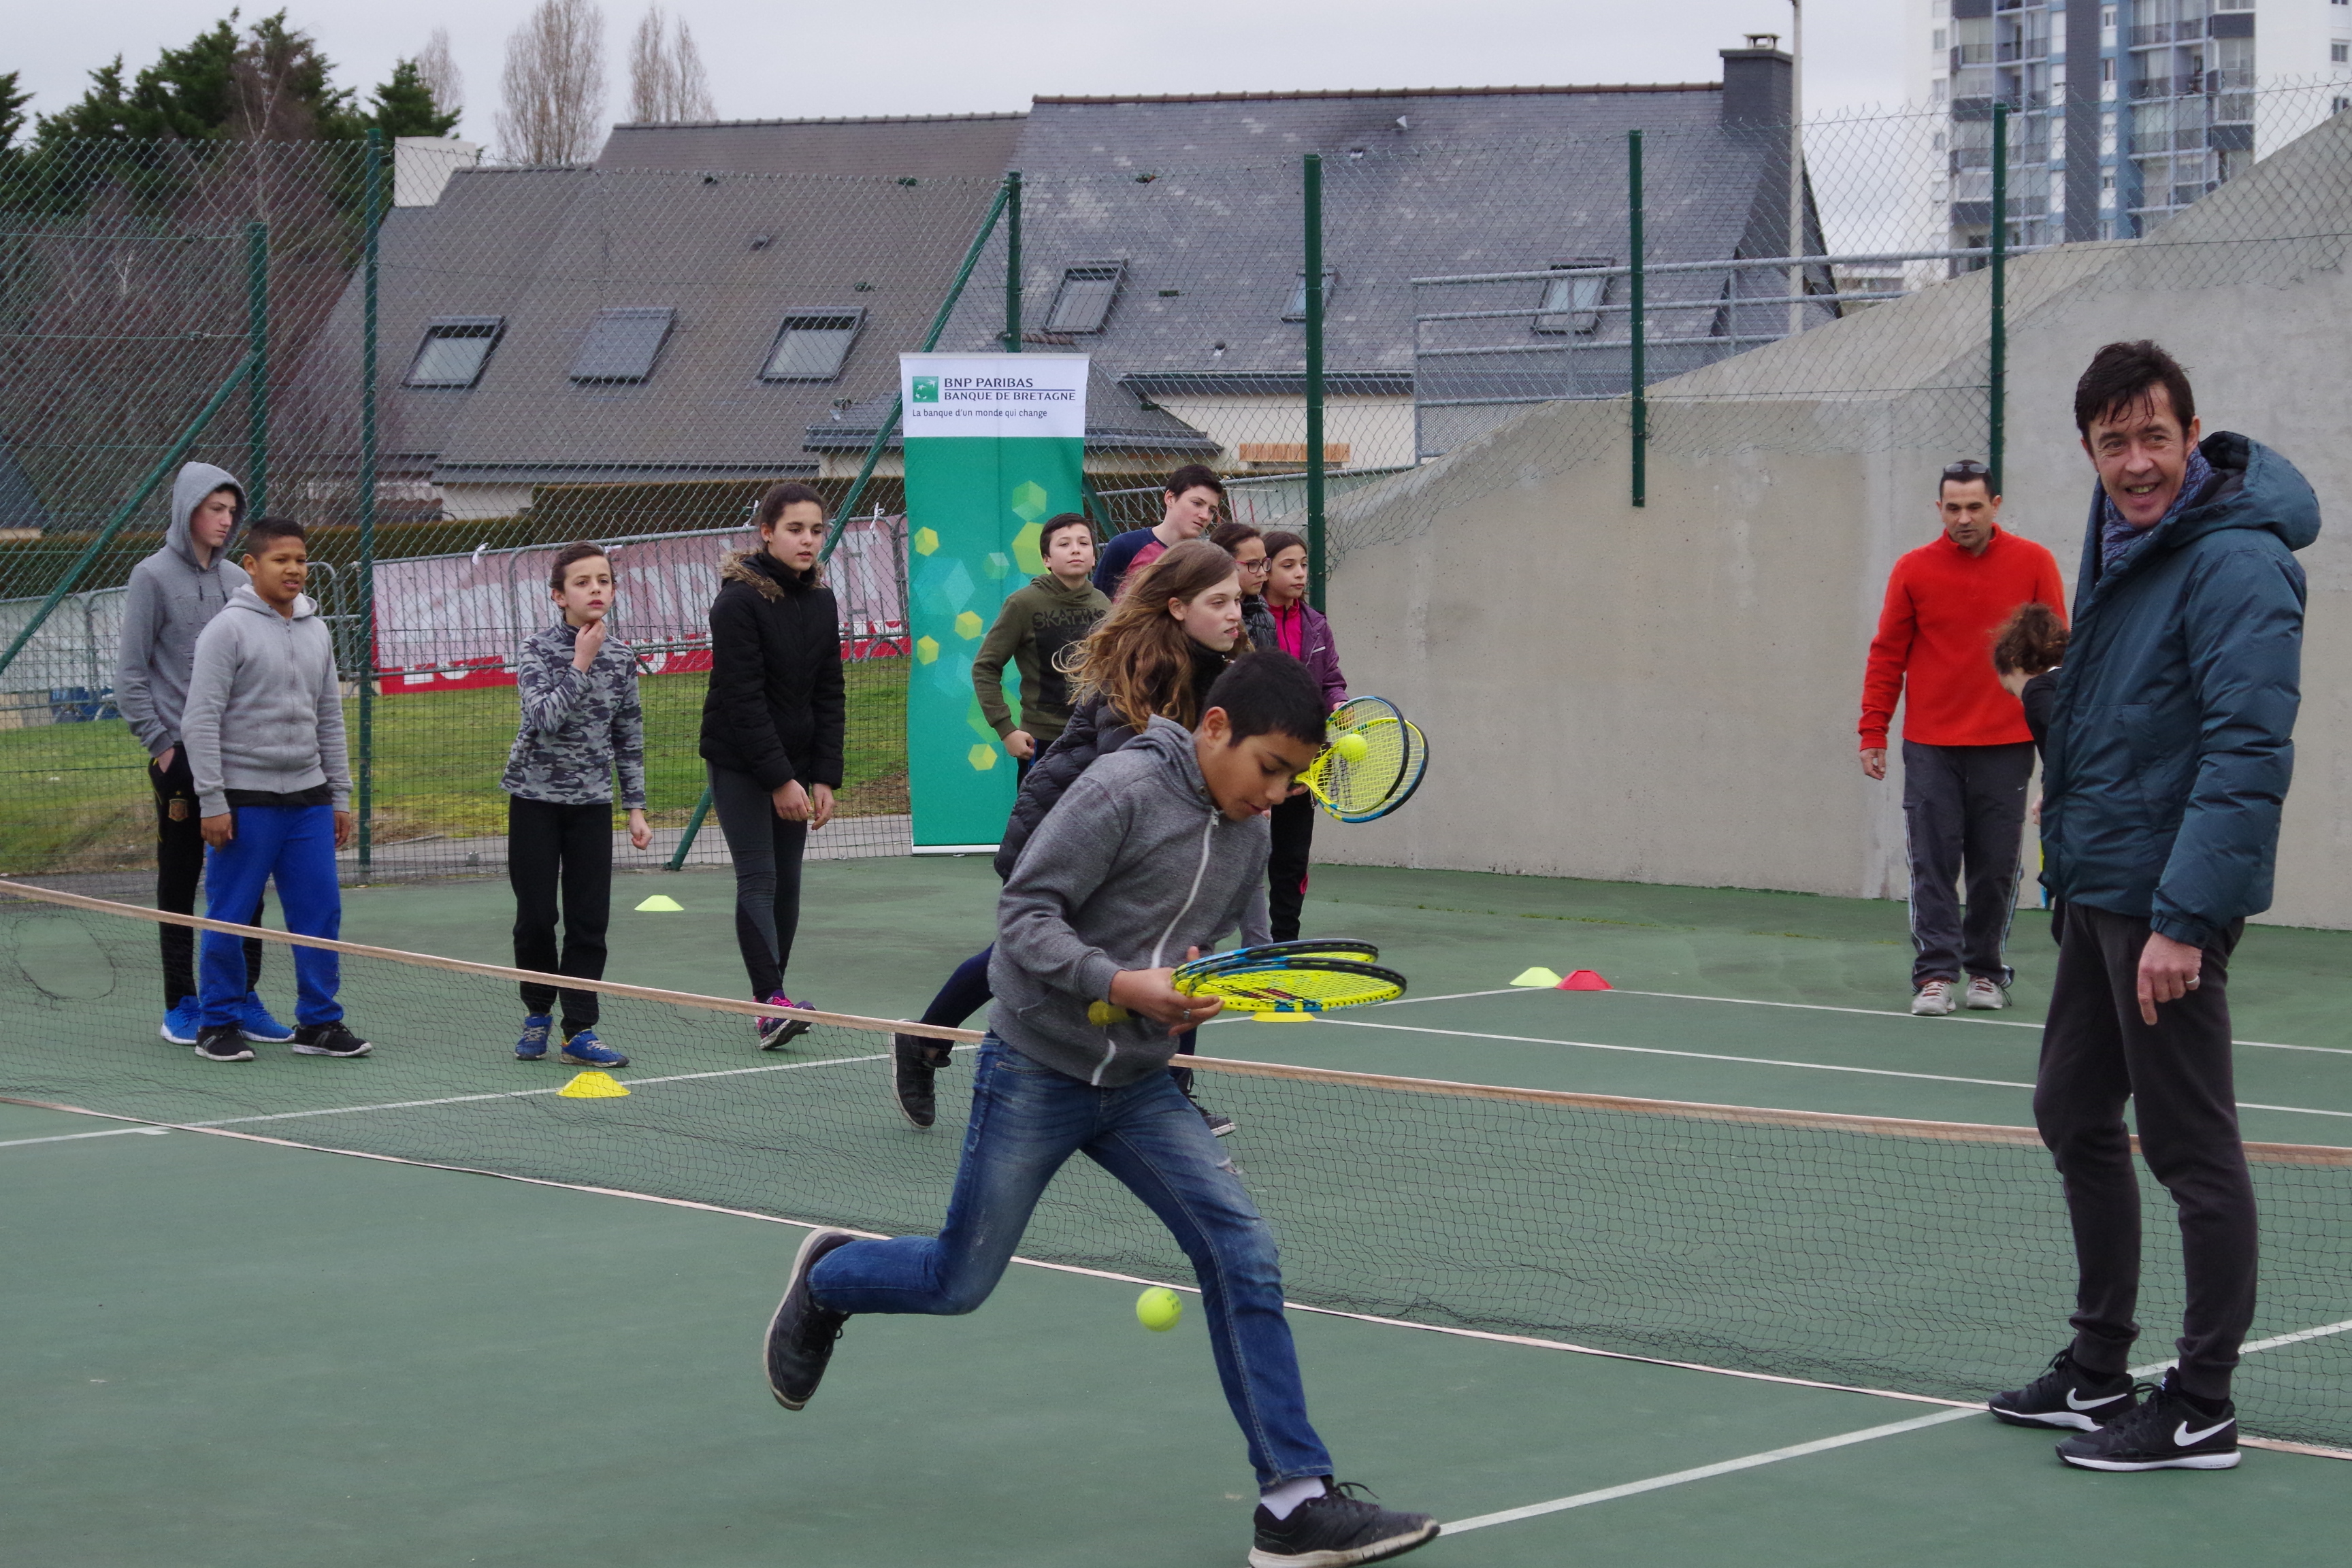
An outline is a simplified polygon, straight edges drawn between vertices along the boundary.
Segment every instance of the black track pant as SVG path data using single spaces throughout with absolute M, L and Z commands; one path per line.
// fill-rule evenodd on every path
M 2146 921 L 2069 902 L 2063 910 L 2059 958 L 2033 1101 L 2037 1125 L 2062 1173 L 2080 1268 L 2074 1357 L 2090 1372 L 2124 1371 L 2138 1329 L 2135 1317 L 2140 1270 L 2140 1193 L 2123 1112 L 2131 1100 L 2147 1166 L 2175 1199 L 2188 1288 L 2182 1333 L 2178 1341 L 2182 1386 L 2200 1398 L 2225 1398 L 2255 1301 L 2257 1252 L 2256 1207 L 2236 1116 L 2227 985 L 2228 963 L 2243 928 L 2236 921 L 2205 949 L 2199 987 L 2177 1002 L 2160 1005 L 2154 1028 L 2140 1021 L 2136 970 L 2150 928 Z
M 184 746 L 175 747 L 170 770 L 159 769 L 151 759 L 147 773 L 155 796 L 158 848 L 157 909 L 194 915 L 205 861 L 196 796 Z M 197 996 L 194 969 L 195 931 L 188 927 L 166 924 L 158 926 L 166 1011 Z M 256 938 L 244 942 L 248 990 L 258 984 L 264 943 Z M 248 923 L 259 924 L 262 907 L 257 903 Z
M 739 945 L 755 1001 L 781 992 L 793 945 L 800 911 L 802 863 L 809 825 L 776 816 L 772 795 L 750 774 L 711 765 L 709 769 L 713 802 L 735 870 L 737 891 L 736 925 Z
M 1916 952 L 1913 986 L 1936 979 L 1958 981 L 1962 972 L 2007 985 L 2012 977 L 2002 952 L 2013 912 L 2028 784 L 2035 757 L 2032 742 L 1981 746 L 1936 746 L 1904 741 L 1906 832 L 1909 859 L 1911 930 Z M 1966 879 L 1965 916 L 1956 895 L 1964 873 Z
M 613 813 L 611 804 L 563 805 L 510 796 L 508 856 L 510 884 L 516 895 L 517 913 L 513 932 L 516 967 L 576 978 L 603 979 L 606 961 L 613 860 Z M 563 1037 L 594 1027 L 599 1019 L 598 993 L 563 989 L 561 1027 Z M 553 1013 L 559 990 L 542 984 L 524 984 L 520 992 L 527 1014 Z M 559 893 L 562 936 L 559 949 Z
M 1268 868 L 1269 888 L 1269 924 L 1273 941 L 1281 942 L 1297 940 L 1309 871 L 1316 808 L 1312 796 L 1302 794 L 1286 800 L 1270 813 L 1271 842 Z

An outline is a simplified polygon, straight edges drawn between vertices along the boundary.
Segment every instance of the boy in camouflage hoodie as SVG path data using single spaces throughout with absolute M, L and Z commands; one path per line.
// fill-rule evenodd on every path
M 562 619 L 525 639 L 516 663 L 522 721 L 501 785 L 509 795 L 509 867 L 518 908 L 514 934 L 516 967 L 576 978 L 602 979 L 606 954 L 613 853 L 611 811 L 614 774 L 617 768 L 632 845 L 644 850 L 652 839 L 645 808 L 643 729 L 635 653 L 605 630 L 615 591 L 610 559 L 593 543 L 573 543 L 559 552 L 550 574 L 551 592 Z M 627 1066 L 629 1058 L 597 1040 L 598 994 L 593 991 L 563 989 L 560 1061 L 604 1068 Z M 515 1056 L 527 1062 L 545 1059 L 559 990 L 527 983 L 520 988 L 526 1016 Z M 559 890 L 563 940 L 557 944 Z

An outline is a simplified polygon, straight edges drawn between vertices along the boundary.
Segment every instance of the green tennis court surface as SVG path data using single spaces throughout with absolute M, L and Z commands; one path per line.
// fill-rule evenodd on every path
M 755 1339 L 799 1229 L 748 1218 L 0 1106 L 0 1169 L 9 1173 L 7 1301 L 21 1351 L 0 1372 L 17 1420 L 0 1429 L 13 1537 L 35 1563 L 1237 1563 L 1245 1543 L 1247 1477 L 1193 1317 L 1165 1337 L 1135 1327 L 1132 1284 L 1025 1268 L 972 1320 L 855 1321 L 820 1400 L 797 1417 L 775 1410 L 756 1378 Z M 1535 1088 L 1937 1120 L 2023 1122 L 2035 1034 L 1993 1023 L 1906 1019 L 1900 907 L 1765 895 L 1345 869 L 1318 871 L 1308 928 L 1371 938 L 1428 998 L 1496 988 L 1529 963 L 1600 969 L 1615 994 L 1514 993 L 1412 1001 L 1341 1024 L 1217 1026 L 1203 1047 L 1231 1057 Z M 1428 1563 L 1549 1562 L 1990 1563 L 2038 1552 L 2256 1563 L 2322 1561 L 2352 1491 L 2352 1466 L 2265 1451 L 2226 1476 L 2088 1477 L 2061 1470 L 2042 1437 L 1969 1416 L 1476 1529 L 1425 1549 Z M 1344 1468 L 1394 1503 L 1472 1521 L 1938 1415 L 1937 1406 L 1690 1372 L 1328 1316 L 1297 1317 L 1317 1415 Z M 823 1005 L 906 1012 L 985 933 L 994 882 L 977 861 L 814 865 L 797 974 Z M 1244 1121 L 1230 1149 L 1275 1208 L 1290 1150 L 1355 1126 L 1360 1162 L 1324 1173 L 1374 1232 L 1383 1172 L 1423 1131 L 1357 1126 L 1340 1096 L 1318 1131 L 1314 1100 L 1205 1074 Z M 2347 937 L 2257 930 L 2234 967 L 2242 1038 L 2352 1050 L 2332 1016 Z M 433 1021 L 425 1008 L 380 1028 L 367 1063 L 257 1062 L 304 1111 L 468 1091 L 508 1045 L 481 1039 L 478 1065 L 394 1037 Z M 613 978 L 727 994 L 736 984 L 723 879 L 693 876 L 623 881 L 679 899 L 684 914 L 620 917 Z M 497 959 L 510 904 L 497 883 L 357 891 L 346 934 L 386 945 Z M 2248 1046 L 2239 1058 L 2251 1138 L 2343 1144 L 2352 1057 Z M 841 1061 L 835 1163 L 843 1196 L 906 1169 L 856 1169 L 861 1137 L 934 1144 L 893 1126 L 876 1067 Z M 1513 1195 L 1513 1163 L 1558 1168 L 1570 1152 L 1502 1137 L 1452 1194 L 1469 1233 Z M 648 1049 L 612 1030 L 645 1078 L 758 1064 L 734 1036 Z M 143 1040 L 145 1094 L 204 1089 L 184 1055 Z M 2020 918 L 2021 1022 L 2049 964 L 2031 914 Z M 2063 1302 L 2020 1331 L 2040 1358 L 2056 1344 Z M 1715 1247 L 1736 1269 L 1743 1215 L 1725 1213 Z M 1943 1213 L 1955 1257 L 1986 1239 Z M 2341 1353 L 2337 1335 L 2262 1354 Z M 1853 1331 L 1899 1344 L 1906 1325 L 1868 1321 Z M 2150 1300 L 2148 1345 L 2161 1344 L 2169 1305 Z M 466 1111 L 409 1115 L 444 1137 Z M 1621 1214 L 1592 1238 L 1626 1249 Z M 2323 1326 L 2263 1321 L 2257 1338 Z

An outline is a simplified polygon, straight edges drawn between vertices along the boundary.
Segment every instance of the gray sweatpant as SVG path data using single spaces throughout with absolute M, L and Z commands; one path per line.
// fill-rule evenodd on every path
M 1915 947 L 1914 987 L 1937 979 L 1958 981 L 1962 973 L 2008 985 L 2014 976 L 2002 956 L 2016 895 L 2027 788 L 2036 754 L 2032 742 L 1978 746 L 1937 746 L 1904 741 L 1904 803 L 1910 875 L 1911 933 Z M 1965 914 L 1957 893 L 1965 874 Z

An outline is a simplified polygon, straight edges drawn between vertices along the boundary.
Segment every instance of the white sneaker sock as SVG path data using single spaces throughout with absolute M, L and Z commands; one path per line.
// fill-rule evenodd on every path
M 1285 1520 L 1304 1502 L 1326 1494 L 1328 1478 L 1310 1477 L 1281 1483 L 1261 1493 L 1259 1503 L 1276 1521 Z

